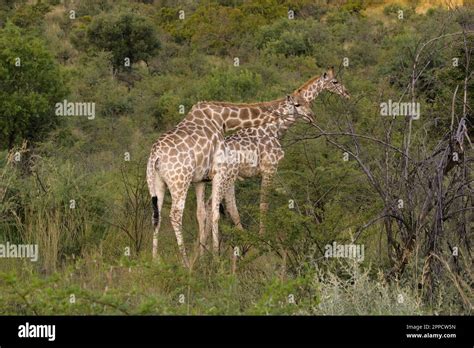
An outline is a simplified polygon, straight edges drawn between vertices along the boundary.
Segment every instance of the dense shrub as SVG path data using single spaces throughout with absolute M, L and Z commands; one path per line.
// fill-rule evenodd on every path
M 148 19 L 133 13 L 121 13 L 110 16 L 110 14 L 96 16 L 87 30 L 87 37 L 89 42 L 100 50 L 104 49 L 112 53 L 112 61 L 114 68 L 122 70 L 126 68 L 125 61 L 128 58 L 132 64 L 142 60 L 146 61 L 153 56 L 160 47 L 160 43 L 155 30 Z
M 466 51 L 472 52 L 472 40 L 459 34 L 434 40 L 420 56 L 415 93 L 411 96 L 409 86 L 416 51 L 434 37 L 472 27 L 472 11 L 462 7 L 453 12 L 441 7 L 423 14 L 414 0 L 405 5 L 381 6 L 380 1 L 275 0 L 257 1 L 166 1 L 84 0 L 79 2 L 49 0 L 34 5 L 31 1 L 0 1 L 0 147 L 7 150 L 0 151 L 0 241 L 36 243 L 40 246 L 40 262 L 4 259 L 0 262 L 0 314 L 301 314 L 305 315 L 384 314 L 472 314 L 472 282 L 469 219 L 469 147 L 465 139 L 462 161 L 453 165 L 453 171 L 434 184 L 425 180 L 438 172 L 430 165 L 439 159 L 426 153 L 440 144 L 459 146 L 451 136 L 464 113 L 469 131 L 474 91 L 473 79 L 467 79 L 464 105 L 464 83 L 466 75 Z M 333 134 L 325 136 L 316 126 L 298 121 L 282 141 L 285 153 L 273 183 L 265 236 L 258 235 L 260 179 L 238 180 L 235 192 L 244 230 L 239 232 L 225 214 L 220 218 L 221 258 L 195 257 L 197 231 L 195 191 L 190 189 L 184 210 L 183 235 L 193 263 L 192 272 L 181 267 L 175 236 L 169 221 L 170 197 L 165 195 L 159 241 L 160 260 L 151 262 L 151 209 L 145 179 L 145 165 L 152 143 L 164 132 L 174 127 L 199 100 L 254 102 L 282 98 L 309 79 L 335 66 L 337 78 L 352 94 L 349 101 L 323 90 L 312 105 L 318 127 Z M 423 117 L 410 125 L 407 117 L 381 117 L 380 102 L 409 99 L 419 101 Z M 356 241 L 365 246 L 365 259 L 360 263 L 329 259 L 323 254 L 326 245 Z M 95 102 L 96 118 L 54 116 L 54 104 L 66 97 L 70 101 Z M 441 186 L 432 203 L 457 202 L 449 209 L 431 210 L 422 224 L 417 223 L 427 192 Z M 401 172 L 406 155 L 400 150 L 411 133 L 408 178 Z M 242 248 L 233 275 L 230 255 L 234 246 Z M 442 226 L 442 233 L 429 243 L 433 226 Z M 13 65 L 15 57 L 22 57 L 21 70 Z M 404 272 L 391 273 L 404 260 Z M 382 198 L 373 180 L 388 194 Z M 68 301 L 72 292 L 78 299 L 74 305 Z M 130 58 L 131 67 L 124 68 L 124 58 Z M 404 20 L 397 19 L 399 9 L 404 10 Z M 76 19 L 69 18 L 70 10 L 76 10 Z M 372 179 L 365 174 L 364 168 L 372 170 Z M 289 18 L 288 10 L 295 10 L 294 20 Z M 458 247 L 459 257 L 454 257 L 453 248 Z M 185 303 L 177 301 L 184 293 Z M 444 189 L 455 184 L 459 189 Z
M 2 85 L 0 92 L 0 112 L 2 116 L 0 120 L 1 131 L 0 148 L 9 148 L 25 139 L 35 141 L 40 140 L 59 123 L 59 119 L 54 112 L 54 107 L 56 103 L 62 100 L 66 93 L 66 88 L 62 71 L 40 39 L 25 34 L 12 24 L 8 24 L 5 28 L 0 30 L 0 78 Z

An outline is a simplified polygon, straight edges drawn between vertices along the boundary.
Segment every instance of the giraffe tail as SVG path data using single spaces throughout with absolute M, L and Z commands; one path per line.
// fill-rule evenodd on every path
M 158 204 L 158 200 L 157 196 L 153 196 L 152 199 L 152 205 L 153 209 L 152 222 L 154 227 L 156 227 L 158 225 L 159 221 L 159 213 Z
M 152 206 L 153 210 L 152 221 L 154 227 L 158 226 L 159 220 L 158 197 L 155 188 L 155 184 L 157 172 L 156 171 L 156 163 L 159 157 L 155 154 L 151 154 L 148 161 L 147 166 L 147 182 L 149 190 L 150 195 L 152 199 Z

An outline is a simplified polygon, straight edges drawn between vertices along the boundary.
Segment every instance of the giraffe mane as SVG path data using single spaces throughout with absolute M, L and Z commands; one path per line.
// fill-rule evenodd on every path
M 247 107 L 262 107 L 271 106 L 277 103 L 283 102 L 286 98 L 281 98 L 271 101 L 262 102 L 244 103 L 225 102 L 219 101 L 208 101 L 202 103 L 217 105 L 220 106 L 226 106 Z
M 321 75 L 316 75 L 318 76 L 315 76 L 306 81 L 305 83 L 296 89 L 295 93 L 299 93 L 300 91 L 305 89 L 315 81 L 319 79 L 320 79 Z

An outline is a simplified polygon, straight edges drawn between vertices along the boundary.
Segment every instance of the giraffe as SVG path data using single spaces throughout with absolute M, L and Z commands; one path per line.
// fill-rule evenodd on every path
M 253 177 L 260 174 L 262 178 L 262 187 L 261 193 L 268 192 L 263 187 L 270 183 L 270 179 L 276 170 L 277 165 L 284 155 L 280 142 L 281 134 L 298 119 L 302 118 L 309 123 L 314 122 L 312 111 L 307 103 L 302 107 L 306 109 L 304 113 L 297 113 L 282 115 L 273 122 L 267 123 L 261 126 L 243 129 L 225 138 L 225 154 L 224 159 L 226 166 L 221 168 L 223 174 L 217 203 L 212 205 L 212 197 L 206 202 L 206 222 L 205 235 L 200 236 L 200 254 L 204 254 L 206 241 L 211 230 L 215 231 L 218 227 L 219 213 L 219 203 L 224 199 L 226 209 L 237 228 L 243 231 L 235 199 L 235 180 Z
M 263 235 L 265 231 L 264 219 L 268 210 L 268 194 L 279 163 L 285 155 L 280 142 L 288 129 L 292 125 L 300 118 L 311 124 L 315 120 L 307 113 L 285 116 L 260 126 L 243 129 L 225 138 L 225 145 L 229 154 L 254 154 L 245 156 L 244 160 L 230 156 L 222 184 L 223 197 L 226 209 L 234 224 L 239 230 L 243 229 L 237 207 L 235 196 L 235 181 L 239 178 L 248 178 L 260 175 L 262 179 L 260 194 L 260 221 L 259 234 Z M 344 85 L 335 79 L 334 68 L 330 67 L 323 75 L 312 78 L 294 92 L 295 98 L 302 98 L 306 104 L 311 103 L 324 89 L 348 99 L 350 95 Z M 205 233 L 200 243 L 203 249 L 210 229 L 216 229 L 219 216 L 218 206 L 213 204 L 211 208 L 208 200 L 207 205 L 208 219 L 212 219 L 206 226 Z M 254 161 L 246 161 L 248 157 L 256 159 Z
M 274 120 L 281 114 L 288 114 L 290 109 L 300 111 L 300 106 L 292 97 L 288 97 L 268 102 L 250 104 L 217 102 L 198 102 L 175 128 L 161 135 L 152 147 L 147 166 L 147 182 L 152 203 L 153 211 L 152 220 L 154 228 L 153 237 L 153 258 L 157 256 L 158 240 L 158 234 L 161 220 L 160 216 L 166 187 L 170 192 L 172 201 L 170 213 L 171 224 L 175 233 L 178 246 L 184 265 L 189 268 L 189 263 L 182 235 L 182 218 L 187 192 L 191 183 L 195 184 L 197 204 L 197 217 L 199 229 L 199 235 L 203 235 L 205 226 L 205 202 L 204 198 L 206 181 L 212 181 L 213 192 L 219 185 L 224 172 L 217 169 L 216 153 L 221 153 L 224 149 L 224 133 L 229 131 L 258 126 Z M 218 253 L 219 245 L 217 231 L 213 236 L 213 251 Z
M 215 239 L 218 235 L 219 206 L 231 182 L 232 186 L 240 169 L 239 163 L 251 164 L 255 167 L 256 163 L 259 159 L 258 152 L 250 146 L 245 147 L 233 146 L 228 146 L 224 140 L 223 150 L 218 153 L 216 157 L 216 164 L 214 169 L 219 177 L 218 184 L 212 188 L 212 195 L 207 204 L 210 207 L 212 224 L 211 227 L 213 239 L 213 244 L 217 243 Z M 307 104 L 299 94 L 294 94 L 290 96 L 287 96 L 287 100 L 293 100 L 293 107 L 283 111 L 278 111 L 274 112 L 277 116 L 271 121 L 257 128 L 269 129 L 279 128 L 290 120 L 295 120 L 298 116 L 310 121 L 313 120 L 313 113 L 308 102 Z M 200 254 L 202 255 L 205 249 L 205 243 L 207 235 L 205 228 L 199 238 Z M 257 129 L 255 127 L 249 127 L 240 131 Z M 252 141 L 248 141 L 246 145 L 251 145 Z

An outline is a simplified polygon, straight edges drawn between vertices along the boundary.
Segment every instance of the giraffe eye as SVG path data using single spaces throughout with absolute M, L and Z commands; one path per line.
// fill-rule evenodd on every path
M 339 82 L 335 81 L 332 81 L 333 84 L 337 84 Z
M 295 103 L 294 105 L 295 107 L 299 107 L 301 105 L 299 103 Z

